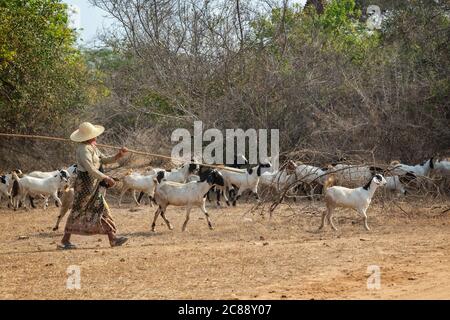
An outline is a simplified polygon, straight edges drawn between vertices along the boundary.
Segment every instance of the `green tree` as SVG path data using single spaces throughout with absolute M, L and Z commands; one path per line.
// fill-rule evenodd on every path
M 0 130 L 5 131 L 17 131 L 26 132 L 39 131 L 43 129 L 56 129 L 66 120 L 66 115 L 82 108 L 88 101 L 88 85 L 89 71 L 80 52 L 75 48 L 76 32 L 68 26 L 68 16 L 67 5 L 62 3 L 58 0 L 0 0 Z

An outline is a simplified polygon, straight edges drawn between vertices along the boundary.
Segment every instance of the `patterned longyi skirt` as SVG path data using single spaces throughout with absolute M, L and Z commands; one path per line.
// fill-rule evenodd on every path
M 111 232 L 116 233 L 116 227 L 108 206 L 103 196 L 99 191 L 99 181 L 91 176 L 88 172 L 81 172 L 79 171 L 75 182 L 74 189 L 75 193 L 73 206 L 66 223 L 65 230 L 66 233 L 83 235 L 106 234 Z

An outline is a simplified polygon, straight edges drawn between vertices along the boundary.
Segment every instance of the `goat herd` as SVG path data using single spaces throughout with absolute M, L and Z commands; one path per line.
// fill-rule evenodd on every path
M 435 174 L 446 177 L 450 176 L 450 160 L 430 158 L 420 164 L 411 166 L 394 161 L 385 169 L 373 166 L 334 164 L 324 168 L 289 161 L 279 170 L 274 170 L 270 162 L 260 163 L 255 167 L 251 167 L 243 155 L 231 167 L 214 167 L 191 162 L 171 170 L 153 168 L 143 173 L 138 173 L 131 170 L 121 179 L 122 185 L 118 205 L 121 206 L 122 198 L 127 191 L 131 190 L 135 202 L 138 206 L 144 195 L 148 196 L 151 206 L 154 202 L 158 207 L 155 213 L 151 229 L 155 231 L 156 220 L 160 214 L 170 230 L 174 229 L 165 214 L 168 206 L 186 206 L 186 218 L 182 228 L 183 232 L 189 220 L 190 211 L 194 207 L 199 207 L 205 215 L 208 227 L 213 229 L 205 204 L 215 193 L 218 206 L 222 195 L 229 206 L 230 200 L 234 206 L 244 191 L 249 191 L 258 199 L 258 185 L 270 188 L 279 194 L 303 191 L 310 199 L 322 194 L 328 210 L 323 213 L 320 229 L 322 229 L 326 219 L 334 230 L 337 230 L 333 222 L 332 213 L 337 206 L 355 209 L 363 218 L 365 230 L 369 230 L 366 213 L 376 189 L 381 186 L 390 191 L 406 195 L 408 184 L 415 180 Z M 67 168 L 50 172 L 35 171 L 24 175 L 20 170 L 15 170 L 0 177 L 0 205 L 3 195 L 8 199 L 8 206 L 16 210 L 21 207 L 28 210 L 29 206 L 35 208 L 33 200 L 38 197 L 44 198 L 44 209 L 48 206 L 49 197 L 53 198 L 60 211 L 54 230 L 58 229 L 61 220 L 71 207 L 74 196 L 74 189 L 70 186 L 77 173 L 77 165 L 75 164 Z M 137 200 L 136 191 L 141 192 Z

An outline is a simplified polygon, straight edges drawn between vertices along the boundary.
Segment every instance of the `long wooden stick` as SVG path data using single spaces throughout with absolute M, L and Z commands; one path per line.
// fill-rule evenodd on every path
M 65 142 L 78 143 L 66 138 L 37 135 L 16 134 L 0 133 L 0 137 L 11 137 L 16 138 L 35 139 Z M 128 149 L 128 152 L 136 154 L 148 156 L 153 157 L 166 159 L 182 163 L 183 161 L 179 159 L 164 155 L 157 154 L 151 153 L 130 149 Z M 202 166 L 234 172 L 243 173 L 243 171 L 235 168 L 227 167 L 223 165 L 215 165 L 205 164 L 201 163 Z M 111 146 L 113 145 L 102 144 L 96 143 L 96 146 L 112 149 L 119 150 L 123 147 Z M 200 164 L 199 162 L 195 164 Z

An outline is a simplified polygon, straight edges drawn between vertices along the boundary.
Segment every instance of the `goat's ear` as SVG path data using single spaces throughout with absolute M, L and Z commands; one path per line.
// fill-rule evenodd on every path
M 375 183 L 380 184 L 382 180 L 379 175 L 375 175 L 373 179 Z

